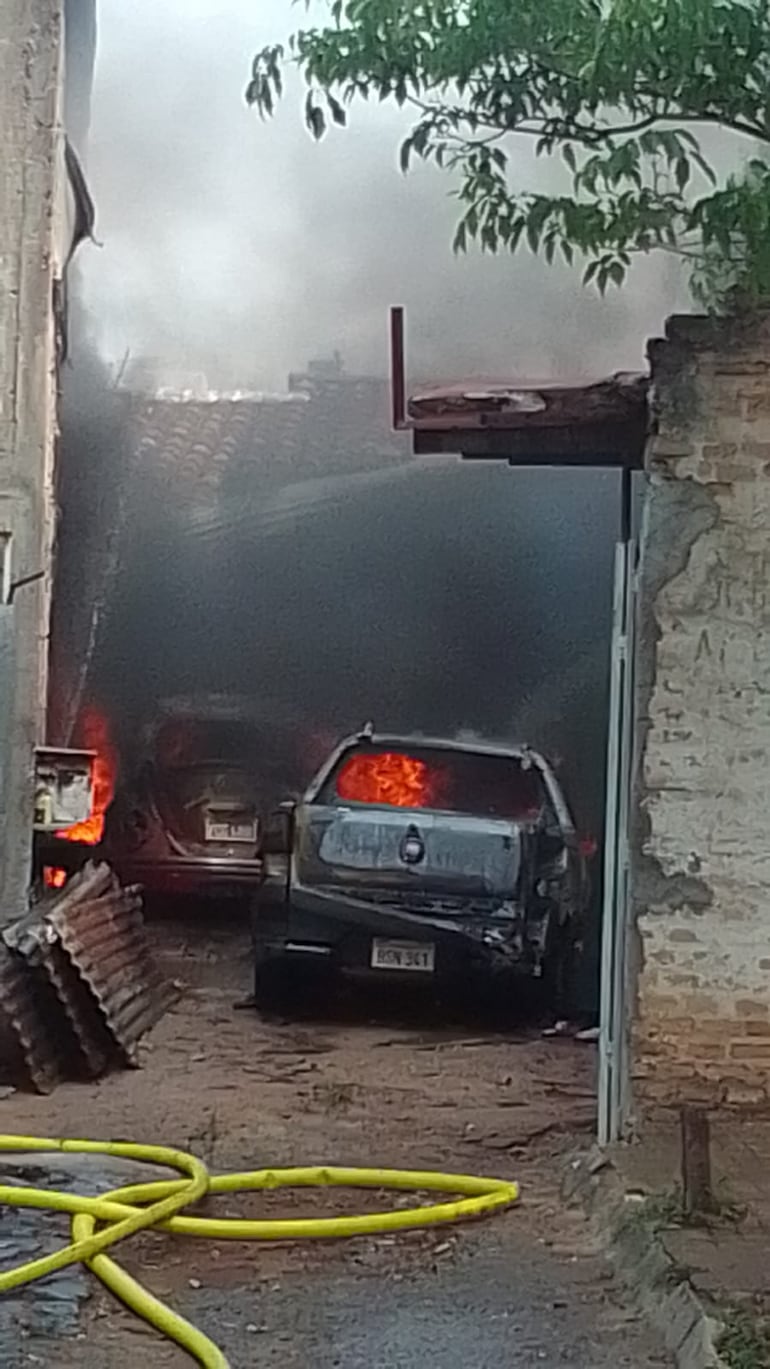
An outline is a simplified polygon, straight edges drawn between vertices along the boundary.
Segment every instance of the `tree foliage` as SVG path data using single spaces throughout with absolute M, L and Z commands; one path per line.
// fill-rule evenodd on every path
M 416 157 L 455 172 L 460 209 L 454 248 L 463 252 L 472 241 L 489 253 L 527 246 L 547 259 L 582 257 L 585 282 L 621 285 L 634 257 L 658 249 L 679 253 L 690 263 L 695 296 L 713 306 L 770 299 L 770 169 L 763 153 L 770 143 L 770 5 L 767 0 L 327 0 L 328 22 L 299 28 L 287 44 L 268 47 L 255 57 L 246 99 L 265 117 L 271 115 L 283 91 L 282 70 L 288 64 L 299 68 L 307 83 L 305 120 L 314 137 L 321 138 L 330 123 L 346 125 L 349 106 L 358 99 L 392 100 L 414 112 L 414 123 L 399 152 L 403 171 Z M 538 157 L 557 158 L 565 171 L 561 193 L 521 186 L 523 160 L 516 157 L 516 139 L 531 139 Z M 700 140 L 708 127 L 734 133 L 734 172 L 719 179 Z

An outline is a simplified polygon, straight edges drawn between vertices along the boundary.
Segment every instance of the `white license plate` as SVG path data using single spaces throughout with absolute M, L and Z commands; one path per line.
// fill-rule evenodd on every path
M 205 837 L 207 841 L 216 842 L 232 842 L 255 843 L 257 838 L 257 828 L 255 822 L 244 822 L 215 820 L 207 818 L 205 822 Z
M 372 941 L 371 964 L 372 968 L 402 971 L 413 971 L 427 973 L 433 972 L 435 967 L 435 946 L 429 943 L 376 939 Z

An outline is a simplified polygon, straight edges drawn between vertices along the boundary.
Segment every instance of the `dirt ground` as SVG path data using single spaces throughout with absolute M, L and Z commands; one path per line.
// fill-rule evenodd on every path
M 230 920 L 218 926 L 176 918 L 153 925 L 153 935 L 166 973 L 180 984 L 180 999 L 142 1049 L 142 1069 L 112 1075 L 95 1085 L 66 1085 L 47 1098 L 18 1094 L 0 1103 L 2 1131 L 162 1142 L 198 1152 L 213 1171 L 319 1163 L 454 1170 L 519 1178 L 524 1198 L 512 1213 L 466 1227 L 344 1242 L 273 1246 L 198 1242 L 153 1235 L 132 1242 L 120 1257 L 143 1281 L 231 1349 L 233 1366 L 280 1362 L 284 1365 L 409 1365 L 424 1359 L 423 1329 L 404 1330 L 403 1302 L 410 1280 L 417 1280 L 412 1308 L 435 1305 L 442 1327 L 478 1284 L 474 1308 L 493 1298 L 484 1326 L 502 1315 L 512 1282 L 533 1285 L 520 1309 L 526 1351 L 510 1359 L 511 1364 L 661 1364 L 617 1303 L 581 1218 L 560 1208 L 557 1189 L 562 1155 L 591 1132 L 594 1115 L 595 1048 L 562 1040 L 545 1043 L 533 1029 L 492 1026 L 481 1010 L 452 1021 L 422 994 L 374 999 L 369 987 L 356 988 L 312 1020 L 268 1019 L 237 1005 L 250 991 L 249 943 L 244 925 Z M 40 1363 L 59 1369 L 81 1364 L 116 1369 L 143 1352 L 172 1367 L 188 1363 L 98 1291 L 79 1307 L 76 1327 L 51 1339 L 23 1299 L 18 1307 L 23 1342 L 7 1365 Z M 394 1204 L 394 1195 L 307 1191 L 217 1199 L 222 1215 L 329 1214 Z M 498 1341 L 484 1350 L 476 1333 L 471 1350 L 461 1344 L 471 1315 L 437 1364 L 497 1363 Z M 380 1348 L 349 1343 L 350 1325 L 374 1317 L 380 1299 Z M 576 1319 L 552 1347 L 555 1305 Z M 615 1349 L 606 1329 L 609 1316 L 620 1338 Z M 489 1292 L 502 1278 L 505 1295 Z

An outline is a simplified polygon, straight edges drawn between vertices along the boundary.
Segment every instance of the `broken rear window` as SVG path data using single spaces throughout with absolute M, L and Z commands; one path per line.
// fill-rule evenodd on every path
M 439 748 L 384 749 L 367 747 L 346 753 L 327 783 L 320 800 L 326 803 L 356 803 L 407 808 L 417 808 L 495 816 L 511 820 L 536 821 L 548 802 L 539 770 L 515 757 L 446 750 Z
M 260 740 L 248 726 L 240 722 L 181 718 L 171 720 L 163 725 L 156 736 L 155 747 L 155 761 L 162 770 L 205 766 L 217 761 L 231 764 L 248 766 L 259 756 Z

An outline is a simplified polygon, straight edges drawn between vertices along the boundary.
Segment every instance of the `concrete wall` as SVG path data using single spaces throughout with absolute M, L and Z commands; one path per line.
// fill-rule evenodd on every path
M 61 5 L 56 0 L 6 0 L 0 7 L 0 126 L 2 130 L 0 198 L 0 531 L 12 534 L 12 579 L 39 577 L 18 588 L 13 600 L 14 680 L 1 680 L 0 685 L 13 700 L 7 742 L 0 759 L 4 822 L 0 843 L 0 923 L 17 916 L 25 899 L 28 880 L 33 800 L 33 747 L 42 736 L 46 694 L 48 616 L 50 600 L 51 550 L 54 524 L 53 477 L 56 396 L 55 379 L 55 345 L 51 302 L 57 252 L 56 193 L 59 139 Z
M 638 970 L 634 1060 L 636 1097 L 671 1102 L 686 1097 L 749 1103 L 770 1098 L 770 531 L 770 317 L 745 324 L 674 318 L 663 341 L 652 344 L 654 434 L 649 445 L 649 483 L 642 540 L 639 672 L 637 703 L 640 745 L 633 879 L 638 928 Z

